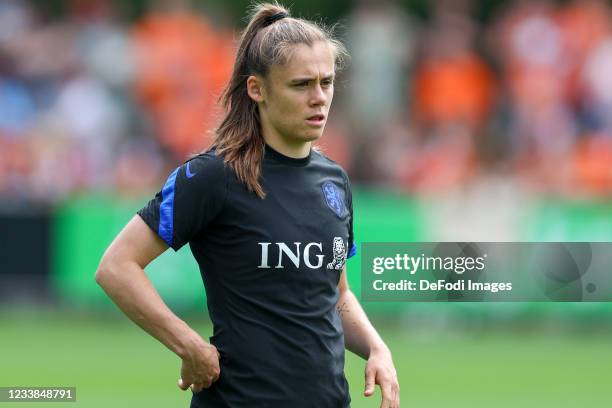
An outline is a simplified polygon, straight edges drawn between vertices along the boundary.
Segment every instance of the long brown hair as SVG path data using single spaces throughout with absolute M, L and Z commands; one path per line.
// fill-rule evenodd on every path
M 248 24 L 240 38 L 232 75 L 220 99 L 225 112 L 224 118 L 215 132 L 213 146 L 235 172 L 238 178 L 251 191 L 261 198 L 266 197 L 260 182 L 261 164 L 265 144 L 261 129 L 260 116 L 257 103 L 251 99 L 247 92 L 246 80 L 250 75 L 258 75 L 265 78 L 274 64 L 284 64 L 290 56 L 290 48 L 296 44 L 304 44 L 311 46 L 317 41 L 328 41 L 334 52 L 336 69 L 340 69 L 347 53 L 342 43 L 333 37 L 332 30 L 318 24 L 302 19 L 290 17 L 288 10 L 275 2 L 255 4 L 252 9 Z

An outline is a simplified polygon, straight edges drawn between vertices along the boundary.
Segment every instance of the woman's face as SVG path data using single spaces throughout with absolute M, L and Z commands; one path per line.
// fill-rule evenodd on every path
M 262 82 L 261 98 L 258 102 L 262 121 L 262 128 L 264 137 L 268 143 L 274 142 L 283 144 L 292 148 L 296 148 L 321 137 L 326 123 L 334 92 L 335 59 L 332 49 L 326 41 L 319 41 L 310 46 L 303 44 L 293 45 L 286 64 L 272 66 L 268 75 Z

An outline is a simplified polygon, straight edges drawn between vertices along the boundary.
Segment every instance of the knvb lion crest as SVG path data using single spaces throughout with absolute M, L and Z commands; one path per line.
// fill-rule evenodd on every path
M 342 270 L 346 261 L 347 254 L 346 252 L 346 248 L 343 241 L 341 237 L 335 237 L 333 243 L 333 257 L 334 257 L 332 262 L 328 263 L 327 268 L 328 269 L 338 270 Z
M 329 208 L 340 218 L 344 215 L 345 211 L 345 207 L 340 190 L 336 186 L 336 185 L 329 181 L 326 181 L 322 186 L 322 187 L 326 202 Z

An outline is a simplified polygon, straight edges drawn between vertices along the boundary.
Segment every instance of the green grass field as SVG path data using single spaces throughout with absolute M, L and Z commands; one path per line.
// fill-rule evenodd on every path
M 478 335 L 440 331 L 427 334 L 411 334 L 410 328 L 380 327 L 381 333 L 393 351 L 402 389 L 402 407 L 552 407 L 612 407 L 612 334 L 573 335 L 541 332 L 498 332 Z M 0 312 L 0 386 L 77 386 L 77 403 L 0 403 L 0 407 L 86 407 L 90 408 L 115 407 L 188 407 L 190 396 L 176 387 L 180 362 L 173 354 L 128 321 L 115 315 L 89 316 L 50 313 Z M 362 397 L 364 361 L 348 353 L 346 367 L 354 408 L 379 406 L 380 395 L 367 399 Z M 204 323 L 195 323 L 196 328 L 206 337 L 210 334 L 210 327 Z

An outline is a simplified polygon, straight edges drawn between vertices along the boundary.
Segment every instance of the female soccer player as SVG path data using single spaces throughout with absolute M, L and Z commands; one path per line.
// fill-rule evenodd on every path
M 365 396 L 373 395 L 375 383 L 382 387 L 382 407 L 399 407 L 399 387 L 391 354 L 367 318 L 347 284 L 345 261 L 355 253 L 351 192 L 347 176 L 339 166 L 312 148 L 312 142 L 321 138 L 334 92 L 334 73 L 345 52 L 341 43 L 316 24 L 289 16 L 287 10 L 274 3 L 257 6 L 241 38 L 233 73 L 222 99 L 226 112 L 211 149 L 172 171 L 161 191 L 128 223 L 105 252 L 95 278 L 125 314 L 183 359 L 178 387 L 193 390 L 191 407 L 305 407 L 330 408 L 349 407 L 350 399 L 344 372 L 344 346 L 367 360 Z M 145 266 L 171 246 L 176 251 L 188 242 L 198 263 L 207 294 L 208 308 L 214 331 L 209 343 L 168 309 L 144 273 Z

